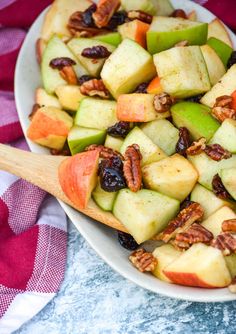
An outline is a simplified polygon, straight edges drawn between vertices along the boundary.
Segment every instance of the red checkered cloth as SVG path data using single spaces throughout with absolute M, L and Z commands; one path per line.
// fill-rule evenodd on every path
M 32 317 L 50 301 L 58 290 L 64 275 L 66 256 L 66 217 L 58 203 L 38 188 L 5 172 L 0 172 L 0 334 L 6 334 L 15 330 Z M 18 53 L 28 28 L 42 10 L 52 2 L 49 0 L 0 0 L 0 142 L 7 143 L 23 149 L 29 149 L 25 143 L 15 107 L 13 91 L 13 80 L 15 64 Z M 236 0 L 195 0 L 217 15 L 227 24 L 236 30 L 236 21 L 234 17 L 236 10 Z

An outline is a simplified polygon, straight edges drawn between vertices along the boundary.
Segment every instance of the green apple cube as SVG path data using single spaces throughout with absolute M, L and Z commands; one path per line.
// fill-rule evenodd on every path
M 109 52 L 112 52 L 116 49 L 113 45 L 99 41 L 99 40 L 90 39 L 86 38 L 72 38 L 68 44 L 67 44 L 70 49 L 78 59 L 80 62 L 86 69 L 91 76 L 98 77 L 102 68 L 103 65 L 106 59 L 104 58 L 100 59 L 96 59 L 96 61 L 93 59 L 82 56 L 82 53 L 85 48 L 91 48 L 95 46 L 102 46 L 106 47 Z
M 120 44 L 122 39 L 121 40 L 121 35 L 117 32 L 111 32 L 106 34 L 98 35 L 92 38 L 93 39 L 97 39 L 95 40 L 103 42 L 109 44 L 110 44 L 116 47 Z
M 173 199 L 154 191 L 144 189 L 135 193 L 127 189 L 124 189 L 119 192 L 114 205 L 113 212 L 114 216 L 121 221 L 122 224 L 126 227 L 129 232 L 139 244 L 151 238 L 162 231 L 167 226 L 168 222 L 176 216 L 179 210 L 179 201 Z
M 212 190 L 212 181 L 214 176 L 219 173 L 222 169 L 233 168 L 236 166 L 236 155 L 234 155 L 230 158 L 225 160 L 218 161 L 218 162 L 213 160 L 204 153 L 194 156 L 188 156 L 189 161 L 192 163 L 198 172 L 199 173 L 199 177 L 198 182 L 203 186 L 210 190 Z
M 224 169 L 222 169 L 219 173 L 220 176 L 223 184 L 226 189 L 233 198 L 235 201 L 236 199 L 236 166 L 235 164 L 234 168 Z
M 118 122 L 116 115 L 116 102 L 114 101 L 103 100 L 95 98 L 89 97 L 83 99 L 80 103 L 78 110 L 75 117 L 74 124 L 79 126 L 91 128 L 96 129 L 105 130 L 112 125 Z
M 70 131 L 67 139 L 71 154 L 74 155 L 83 151 L 88 146 L 92 144 L 103 144 L 105 140 L 106 135 L 106 131 L 104 130 L 93 129 L 80 127 L 78 126 L 74 126 Z
M 161 120 L 155 120 L 151 122 L 149 122 L 141 126 L 141 130 L 158 146 L 168 155 L 173 155 L 171 154 L 175 153 L 175 149 L 177 142 L 179 138 L 179 132 L 177 128 L 170 122 L 169 121 L 164 119 L 159 119 Z
M 222 41 L 214 37 L 212 37 L 207 40 L 207 44 L 212 47 L 221 59 L 225 67 L 226 69 L 227 67 L 227 63 L 233 51 L 233 49 L 228 45 Z
M 191 102 L 179 102 L 171 107 L 171 112 L 173 119 L 174 124 L 179 128 L 182 127 L 186 127 L 189 131 L 193 139 L 197 140 L 202 137 L 206 137 L 207 141 L 211 139 L 220 126 L 219 122 L 211 116 L 209 108 L 203 105 L 197 103 Z
M 58 86 L 67 84 L 67 83 L 61 76 L 58 70 L 56 69 L 52 69 L 49 64 L 52 59 L 63 57 L 67 57 L 73 60 L 78 64 L 78 62 L 76 58 L 66 45 L 59 37 L 55 36 L 53 36 L 49 41 L 43 54 L 41 68 L 43 84 L 45 89 L 49 94 L 53 94 Z
M 116 100 L 119 96 L 119 95 L 132 92 L 139 84 L 149 80 L 153 78 L 156 74 L 156 72 L 151 55 L 144 49 L 140 45 L 133 41 L 128 39 L 124 39 L 118 47 L 106 61 L 101 72 L 101 77 L 103 81 L 107 88 Z
M 236 121 L 232 119 L 226 119 L 221 125 L 219 129 L 216 132 L 210 141 L 210 144 L 219 144 L 223 147 L 229 151 L 233 153 L 236 153 Z
M 206 43 L 207 39 L 208 27 L 207 23 L 196 22 L 188 20 L 182 18 L 178 18 L 158 16 L 159 17 L 154 17 L 147 33 L 147 46 L 149 53 L 154 54 L 168 49 L 174 46 L 179 42 L 184 40 L 188 41 L 188 45 L 202 45 Z
M 106 138 L 104 146 L 107 147 L 108 147 L 114 150 L 119 152 L 124 141 L 124 139 L 110 136 L 111 135 L 107 135 Z
M 113 207 L 117 194 L 117 192 L 108 192 L 104 191 L 101 187 L 100 180 L 92 193 L 92 196 L 95 202 L 102 210 L 107 211 L 112 211 Z
M 236 89 L 236 79 L 235 81 L 236 75 L 236 64 L 230 67 L 230 68 L 220 80 L 220 81 L 213 86 L 209 92 L 208 92 L 202 97 L 201 102 L 202 103 L 210 107 L 213 107 L 215 103 L 217 98 L 224 95 L 231 95 Z
M 138 144 L 142 155 L 142 162 L 141 160 L 142 165 L 146 165 L 160 160 L 165 158 L 166 154 L 156 145 L 152 142 L 150 138 L 144 134 L 144 133 L 140 128 L 136 127 L 127 135 L 127 136 L 124 141 L 124 142 L 121 147 L 120 151 L 123 155 L 124 154 L 128 146 L 132 145 L 133 144 Z
M 225 259 L 225 261 L 231 275 L 232 279 L 236 276 L 236 254 L 234 253 L 230 255 L 224 257 Z
M 123 9 L 127 11 L 138 10 L 142 11 L 151 15 L 169 16 L 173 13 L 174 9 L 170 1 L 168 0 L 138 0 L 140 1 L 134 0 L 121 0 L 121 4 Z
M 207 67 L 200 48 L 199 46 L 190 46 L 188 47 L 176 47 L 159 53 L 154 55 L 154 62 L 164 91 L 177 98 L 185 98 L 206 92 L 211 88 Z

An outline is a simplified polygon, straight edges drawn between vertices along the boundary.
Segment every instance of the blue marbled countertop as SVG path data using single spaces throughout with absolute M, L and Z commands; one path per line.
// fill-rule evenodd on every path
M 14 334 L 143 334 L 155 334 L 159 333 L 166 334 L 184 333 L 215 334 L 236 334 L 236 302 L 208 304 L 179 301 L 161 296 L 145 290 L 124 279 L 100 259 L 74 227 L 70 224 L 69 229 L 67 269 L 65 279 L 57 296 L 34 318 Z

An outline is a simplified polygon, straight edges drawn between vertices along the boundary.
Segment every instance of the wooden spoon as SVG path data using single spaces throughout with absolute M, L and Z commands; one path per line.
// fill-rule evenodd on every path
M 70 201 L 62 190 L 58 178 L 58 169 L 60 164 L 63 160 L 68 159 L 68 157 L 44 155 L 37 154 L 21 150 L 1 144 L 0 145 L 0 169 L 8 172 L 24 179 L 44 190 L 86 215 L 104 224 L 121 231 L 127 232 L 124 226 L 110 213 L 104 211 L 97 206 L 91 198 L 86 209 L 81 210 Z

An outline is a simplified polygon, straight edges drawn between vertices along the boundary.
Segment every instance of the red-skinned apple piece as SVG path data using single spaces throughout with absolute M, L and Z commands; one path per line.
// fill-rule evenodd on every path
M 232 103 L 232 107 L 235 111 L 236 109 L 236 90 L 231 94 L 233 95 L 231 95 L 233 100 Z
M 150 94 L 159 94 L 163 92 L 164 92 L 163 88 L 162 88 L 160 79 L 159 77 L 155 77 L 149 84 L 147 88 L 147 92 Z
M 139 20 L 134 20 L 129 22 L 122 24 L 124 25 L 119 26 L 118 30 L 121 35 L 123 39 L 128 38 L 132 39 L 133 40 L 139 44 L 144 48 L 146 48 L 146 34 L 150 26 L 150 25 Z

